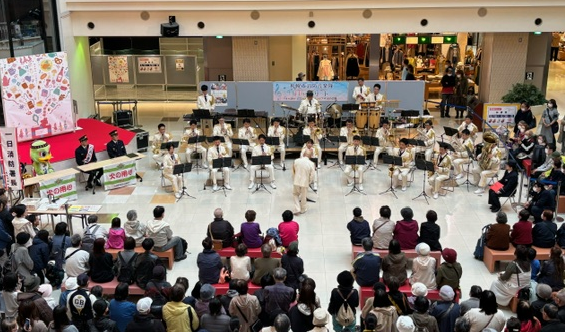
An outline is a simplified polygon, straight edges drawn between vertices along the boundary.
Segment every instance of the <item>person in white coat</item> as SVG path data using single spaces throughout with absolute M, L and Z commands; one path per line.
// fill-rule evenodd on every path
M 188 144 L 186 150 L 186 160 L 189 164 L 191 161 L 191 156 L 194 152 L 202 154 L 203 164 L 203 168 L 207 168 L 207 165 L 205 159 L 206 152 L 206 148 L 200 143 L 193 144 Z M 202 136 L 202 131 L 197 128 L 197 121 L 192 119 L 189 123 L 190 127 L 186 129 L 183 135 L 183 140 L 188 143 L 188 140 L 193 137 L 197 137 Z
M 424 124 L 426 136 L 425 144 L 426 144 L 425 156 L 425 160 L 427 161 L 431 161 L 436 141 L 435 140 L 435 132 L 433 129 L 431 120 L 427 120 Z
M 309 139 L 304 145 L 301 151 L 300 157 L 302 158 L 305 157 L 310 159 L 314 159 L 318 160 L 319 152 L 314 146 L 313 141 L 312 139 Z M 312 189 L 315 191 L 319 190 L 318 189 L 318 175 L 316 171 L 312 183 Z
M 407 187 L 408 179 L 408 175 L 410 171 L 411 165 L 413 161 L 413 157 L 410 151 L 407 147 L 407 140 L 408 139 L 404 138 L 399 141 L 399 147 L 394 149 L 393 150 L 393 156 L 401 157 L 402 161 L 402 166 L 395 166 L 392 176 L 393 187 L 396 188 L 398 185 L 398 181 L 401 180 L 402 186 L 402 191 L 406 191 Z
M 166 143 L 172 141 L 172 135 L 166 132 L 166 128 L 165 124 L 161 123 L 158 126 L 158 132 L 153 135 L 152 140 L 152 150 L 153 154 L 152 156 L 154 160 L 160 167 L 163 161 L 163 158 L 168 150 L 160 148 L 162 143 Z
M 171 181 L 174 193 L 176 198 L 179 198 L 181 194 L 182 182 L 182 175 L 178 174 L 177 175 L 173 174 L 173 170 L 174 166 L 180 164 L 180 160 L 178 154 L 174 153 L 174 146 L 168 143 L 167 148 L 168 153 L 163 157 L 163 176 L 170 181 Z
M 353 120 L 347 118 L 346 122 L 346 126 L 341 128 L 340 131 L 340 136 L 348 138 L 346 142 L 340 142 L 340 144 L 338 148 L 338 160 L 340 165 L 343 165 L 343 155 L 345 154 L 347 147 L 353 143 L 354 130 L 357 131 L 353 126 Z
M 197 99 L 197 105 L 198 109 L 206 109 L 212 111 L 216 108 L 215 107 L 214 97 L 209 95 L 208 92 L 208 86 L 206 85 L 202 85 L 201 88 L 202 93 Z
M 321 110 L 321 106 L 317 100 L 313 98 L 313 91 L 309 90 L 308 90 L 306 95 L 307 97 L 301 101 L 301 103 L 298 109 L 299 113 L 300 113 L 305 116 L 309 117 L 313 117 L 317 115 Z
M 374 84 L 373 88 L 373 92 L 368 96 L 366 101 L 368 102 L 372 102 L 377 103 L 378 108 L 379 107 L 382 107 L 382 101 L 386 100 L 384 95 L 380 93 L 381 85 L 379 84 Z
M 322 130 L 316 126 L 315 121 L 313 118 L 309 118 L 308 121 L 308 127 L 303 128 L 303 135 L 308 136 L 313 140 L 314 146 L 318 151 L 321 151 L 320 141 L 322 138 Z M 321 166 L 321 153 L 319 153 L 318 158 L 318 168 L 322 167 Z
M 280 126 L 280 119 L 276 118 L 274 118 L 272 122 L 272 124 L 268 129 L 267 136 L 270 137 L 277 137 L 279 138 L 279 142 L 280 144 L 275 148 L 279 151 L 281 160 L 280 163 L 281 167 L 284 167 L 285 157 L 285 144 L 284 142 L 286 130 L 283 126 Z
M 348 186 L 352 186 L 356 177 L 359 184 L 358 189 L 363 192 L 363 175 L 365 167 L 364 165 L 347 165 L 344 170 L 347 177 Z M 353 137 L 353 145 L 349 146 L 346 151 L 346 156 L 366 156 L 365 150 L 361 145 L 360 147 L 361 137 L 357 135 Z
M 221 143 L 219 135 L 214 137 L 213 145 L 208 150 L 207 156 L 208 160 L 211 170 L 210 176 L 212 180 L 213 184 L 213 190 L 216 191 L 218 190 L 216 175 L 218 171 L 217 169 L 213 168 L 213 160 L 220 158 L 230 157 L 225 147 Z M 230 190 L 232 189 L 230 185 L 230 172 L 229 167 L 222 167 L 221 170 L 223 174 L 224 185 L 225 189 Z
M 224 118 L 221 114 L 218 119 L 218 123 L 213 127 L 213 136 L 217 136 L 224 137 L 224 143 L 228 151 L 228 153 L 231 157 L 233 151 L 231 138 L 233 135 L 233 131 L 231 125 L 226 123 Z
M 375 149 L 372 166 L 375 167 L 378 163 L 378 158 L 380 154 L 384 152 L 389 155 L 391 155 L 393 151 L 393 141 L 390 137 L 391 133 L 389 129 L 390 125 L 388 121 L 384 121 L 382 124 L 382 127 L 377 130 L 375 136 L 379 141 L 379 146 L 375 147 Z
M 353 93 L 352 96 L 355 101 L 356 104 L 360 104 L 362 102 L 366 102 L 368 97 L 370 93 L 370 91 L 368 87 L 364 85 L 364 79 L 359 77 L 358 82 L 358 86 L 354 87 Z
M 295 208 L 294 214 L 296 215 L 305 213 L 307 210 L 306 206 L 307 200 L 307 191 L 309 186 L 314 180 L 315 174 L 316 172 L 314 163 L 307 157 L 302 157 L 295 160 L 293 166 L 293 196 Z
M 243 167 L 246 168 L 248 167 L 248 162 L 246 153 L 250 149 L 252 150 L 255 145 L 256 145 L 255 141 L 256 137 L 255 130 L 251 125 L 250 119 L 246 118 L 243 121 L 243 127 L 239 128 L 238 133 L 238 139 L 245 139 L 249 141 L 249 145 L 240 145 L 240 150 L 241 158 L 243 163 Z
M 262 134 L 258 136 L 259 144 L 254 147 L 252 153 L 252 157 L 261 156 L 272 156 L 272 151 L 270 146 L 265 143 L 266 136 Z M 261 169 L 261 165 L 252 165 L 250 168 L 250 184 L 248 189 L 253 189 L 255 176 L 255 173 Z M 271 188 L 276 189 L 274 172 L 274 168 L 272 164 L 264 165 L 269 173 L 270 184 Z

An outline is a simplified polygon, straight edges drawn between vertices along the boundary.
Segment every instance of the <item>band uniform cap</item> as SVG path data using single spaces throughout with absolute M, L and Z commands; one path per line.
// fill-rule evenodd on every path
M 84 135 L 79 138 L 79 142 L 82 142 L 88 140 L 88 139 L 87 135 Z
M 114 130 L 110 132 L 109 135 L 112 136 L 118 135 L 118 131 L 116 130 Z

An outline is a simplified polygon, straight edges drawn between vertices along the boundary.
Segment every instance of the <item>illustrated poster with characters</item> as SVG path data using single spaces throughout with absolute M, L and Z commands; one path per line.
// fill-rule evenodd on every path
M 72 99 L 70 91 L 69 71 L 66 52 L 31 55 L 13 58 L 0 59 L 0 69 L 2 73 L 2 97 L 6 126 L 17 128 L 17 141 L 25 141 L 64 133 L 74 130 Z
M 228 100 L 227 86 L 225 82 L 215 82 L 217 83 L 212 83 L 210 87 L 210 94 L 214 97 L 214 101 L 216 106 L 227 106 Z
M 108 56 L 108 61 L 109 79 L 111 83 L 129 83 L 128 56 Z

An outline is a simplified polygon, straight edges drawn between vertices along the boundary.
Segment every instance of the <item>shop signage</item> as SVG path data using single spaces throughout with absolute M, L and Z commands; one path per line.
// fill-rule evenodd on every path
M 76 182 L 76 178 L 75 173 L 71 175 L 65 176 L 55 179 L 47 180 L 40 182 L 40 195 L 42 198 L 46 198 L 50 195 L 52 195 L 56 198 L 65 198 L 69 200 L 74 200 L 78 199 Z
M 115 165 L 111 165 L 103 167 L 104 189 L 109 190 L 119 188 L 125 186 L 132 185 L 136 185 L 136 168 L 135 161 L 130 161 L 122 163 Z
M 533 80 L 534 78 L 534 72 L 526 72 L 525 75 L 525 80 Z
M 21 172 L 17 147 L 16 130 L 12 127 L 0 128 L 0 142 L 2 153 L 2 172 L 6 186 L 15 191 L 22 190 L 22 183 Z

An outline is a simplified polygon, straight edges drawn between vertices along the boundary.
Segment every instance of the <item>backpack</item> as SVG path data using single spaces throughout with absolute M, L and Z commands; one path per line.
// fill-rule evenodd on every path
M 134 253 L 134 254 L 127 263 L 119 251 L 118 255 L 118 259 L 120 262 L 120 268 L 118 274 L 117 281 L 126 283 L 129 285 L 133 284 L 135 280 L 135 269 L 133 264 L 136 260 L 138 253 Z
M 355 315 L 351 307 L 347 302 L 347 301 L 352 294 L 353 294 L 354 290 L 351 290 L 347 297 L 344 297 L 341 292 L 342 291 L 337 290 L 338 293 L 343 300 L 343 303 L 339 308 L 335 317 L 337 322 L 341 325 L 345 327 L 350 325 L 355 322 Z
M 80 332 L 84 330 L 80 328 L 88 327 L 88 321 L 92 320 L 93 318 L 92 304 L 88 293 L 83 289 L 79 288 L 69 296 L 68 301 L 69 311 L 70 309 L 73 324 L 79 329 Z
M 50 264 L 52 263 L 48 264 L 46 268 L 45 277 L 49 280 L 51 285 L 56 289 L 60 288 L 61 285 L 65 274 L 63 269 L 56 266 L 56 264 Z
M 145 293 L 144 296 L 149 297 L 153 300 L 152 305 L 157 306 L 162 306 L 164 305 L 169 301 L 163 293 L 163 288 L 159 284 L 153 283 L 154 287 L 150 287 Z
M 154 259 L 150 255 L 150 253 L 145 253 L 137 256 L 135 262 L 136 262 L 134 276 L 135 274 L 135 282 L 141 289 L 146 289 L 147 283 L 152 279 L 153 268 L 157 265 Z M 143 260 L 138 263 L 139 259 Z
M 481 235 L 481 236 L 477 241 L 476 246 L 473 254 L 475 258 L 475 259 L 480 260 L 482 261 L 484 257 L 484 247 L 486 244 L 486 235 L 491 225 L 487 225 L 482 228 Z
M 282 240 L 280 236 L 279 232 L 277 228 L 271 227 L 266 231 L 266 235 L 271 238 L 274 239 L 277 246 L 281 246 L 282 244 Z
M 57 268 L 61 269 L 64 263 L 64 255 L 67 248 L 65 244 L 67 235 L 65 234 L 63 237 L 59 251 L 56 251 L 53 246 L 50 253 L 49 261 L 50 260 L 54 260 Z
M 94 242 L 96 238 L 95 234 L 101 225 L 96 225 L 92 232 L 90 227 L 87 228 L 82 239 L 82 244 L 81 249 L 91 253 L 93 248 Z

